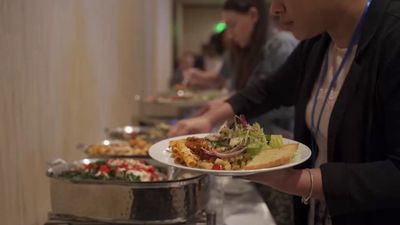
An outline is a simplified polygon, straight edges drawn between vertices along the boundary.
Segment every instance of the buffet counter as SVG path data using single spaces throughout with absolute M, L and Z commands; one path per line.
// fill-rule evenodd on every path
M 274 225 L 276 224 L 267 206 L 255 188 L 252 184 L 248 183 L 250 187 L 248 191 L 240 194 L 231 194 L 227 193 L 225 194 L 224 215 L 224 220 L 226 225 L 242 225 L 246 224 L 257 225 Z M 232 181 L 235 182 L 235 179 Z
M 246 224 L 257 225 L 274 225 L 276 224 L 266 204 L 258 193 L 255 187 L 250 183 L 246 181 L 239 179 L 232 179 L 227 177 L 225 186 L 224 191 L 223 223 L 221 222 L 221 218 L 217 218 L 217 224 L 234 225 L 242 225 Z M 222 213 L 221 210 L 218 212 L 218 208 L 209 205 L 209 208 L 216 208 L 217 213 Z M 210 195 L 212 196 L 216 194 L 212 192 L 218 189 L 213 189 Z

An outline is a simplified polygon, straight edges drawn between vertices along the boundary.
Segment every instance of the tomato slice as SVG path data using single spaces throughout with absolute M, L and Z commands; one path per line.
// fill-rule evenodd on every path
M 212 168 L 214 170 L 224 170 L 224 168 L 222 164 L 214 164 Z
M 112 170 L 106 165 L 101 165 L 99 170 L 103 173 L 107 174 Z

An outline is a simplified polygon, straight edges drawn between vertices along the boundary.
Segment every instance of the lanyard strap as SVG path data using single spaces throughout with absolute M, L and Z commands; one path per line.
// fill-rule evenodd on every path
M 320 79 L 316 95 L 313 102 L 313 106 L 311 114 L 311 126 L 312 130 L 316 136 L 319 134 L 320 130 L 319 130 L 322 117 L 328 99 L 331 91 L 336 84 L 336 82 L 344 67 L 347 63 L 352 52 L 354 47 L 358 41 L 361 35 L 361 30 L 370 5 L 373 0 L 368 0 L 367 4 L 364 9 L 362 16 L 351 39 L 351 41 L 341 62 L 338 68 L 334 74 L 333 78 L 329 85 L 328 91 L 327 92 L 320 112 L 318 117 L 317 126 L 315 126 L 314 121 L 317 102 L 318 97 L 320 93 L 320 90 L 325 79 L 327 73 L 329 61 L 329 51 L 327 52 L 326 57 L 323 68 L 321 72 L 323 77 Z

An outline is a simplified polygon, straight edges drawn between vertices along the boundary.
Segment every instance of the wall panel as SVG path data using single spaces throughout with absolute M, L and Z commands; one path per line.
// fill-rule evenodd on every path
M 163 0 L 118 0 L 108 1 L 86 0 L 0 0 L 0 225 L 39 225 L 45 222 L 50 205 L 48 181 L 44 174 L 48 160 L 60 157 L 69 160 L 79 159 L 84 155 L 75 149 L 76 143 L 92 143 L 104 138 L 103 128 L 128 124 L 137 111 L 133 98 L 137 94 L 145 95 L 151 92 L 163 90 L 165 76 L 171 72 L 171 50 L 170 35 L 171 18 L 170 12 L 171 2 Z M 160 45 L 161 36 L 165 39 Z

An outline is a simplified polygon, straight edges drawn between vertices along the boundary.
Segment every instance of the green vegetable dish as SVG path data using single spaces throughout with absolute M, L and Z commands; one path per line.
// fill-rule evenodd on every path
M 117 181 L 138 182 L 142 182 L 159 181 L 164 180 L 165 176 L 158 169 L 151 165 L 147 165 L 144 161 L 140 160 L 128 159 L 110 159 L 105 161 L 103 160 L 92 162 L 86 164 L 82 164 L 78 167 L 73 169 L 62 172 L 58 177 L 68 178 L 74 180 L 112 180 Z

